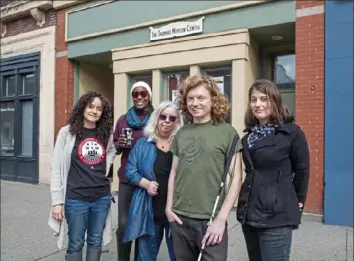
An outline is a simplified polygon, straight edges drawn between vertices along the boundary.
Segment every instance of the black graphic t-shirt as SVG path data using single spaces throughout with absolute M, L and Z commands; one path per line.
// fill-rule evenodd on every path
M 77 138 L 71 156 L 71 164 L 68 176 L 66 197 L 70 199 L 89 201 L 93 201 L 101 197 L 109 195 L 110 191 L 110 186 L 108 178 L 106 176 L 106 150 L 104 144 L 96 138 L 97 134 L 96 129 L 88 129 L 84 128 L 83 133 L 83 138 L 81 139 Z

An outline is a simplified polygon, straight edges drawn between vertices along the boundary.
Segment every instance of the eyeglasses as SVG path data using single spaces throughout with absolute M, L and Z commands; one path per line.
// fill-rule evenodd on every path
M 148 92 L 146 91 L 139 91 L 141 92 L 137 91 L 133 91 L 132 93 L 132 97 L 136 99 L 137 98 L 140 96 L 143 98 L 146 98 L 148 96 Z
M 170 122 L 175 122 L 177 119 L 177 117 L 175 116 L 160 114 L 159 117 L 160 120 L 165 121 L 168 119 Z

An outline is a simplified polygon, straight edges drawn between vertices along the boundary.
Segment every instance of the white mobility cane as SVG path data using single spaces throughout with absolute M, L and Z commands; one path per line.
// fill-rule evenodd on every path
M 238 135 L 234 136 L 229 154 L 226 159 L 226 164 L 223 175 L 222 177 L 218 195 L 216 198 L 213 208 L 212 213 L 210 219 L 208 223 L 208 227 L 210 226 L 215 216 L 216 208 L 217 208 L 221 193 L 222 193 L 222 190 L 225 184 L 225 181 L 229 172 L 229 169 L 234 156 L 238 141 L 239 137 L 237 136 Z M 202 246 L 198 259 L 198 261 L 201 261 L 203 253 L 205 246 L 205 242 Z

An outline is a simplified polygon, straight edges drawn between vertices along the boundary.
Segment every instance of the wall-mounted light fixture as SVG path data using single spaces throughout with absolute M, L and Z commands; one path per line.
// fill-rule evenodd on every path
M 283 36 L 277 35 L 279 36 L 272 36 L 272 40 L 278 41 L 283 39 Z

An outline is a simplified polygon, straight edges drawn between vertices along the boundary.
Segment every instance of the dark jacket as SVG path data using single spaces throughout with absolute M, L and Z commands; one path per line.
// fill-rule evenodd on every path
M 309 175 L 309 151 L 307 142 L 304 134 L 300 127 L 295 124 L 286 124 L 277 128 L 275 132 L 256 142 L 252 148 L 248 150 L 247 140 L 249 133 L 244 136 L 242 140 L 243 146 L 243 160 L 245 164 L 246 172 L 246 177 L 242 186 L 238 202 L 237 213 L 237 218 L 241 224 L 248 224 L 257 227 L 263 227 L 296 226 L 301 223 L 301 212 L 299 206 L 299 202 L 305 204 L 308 187 Z

